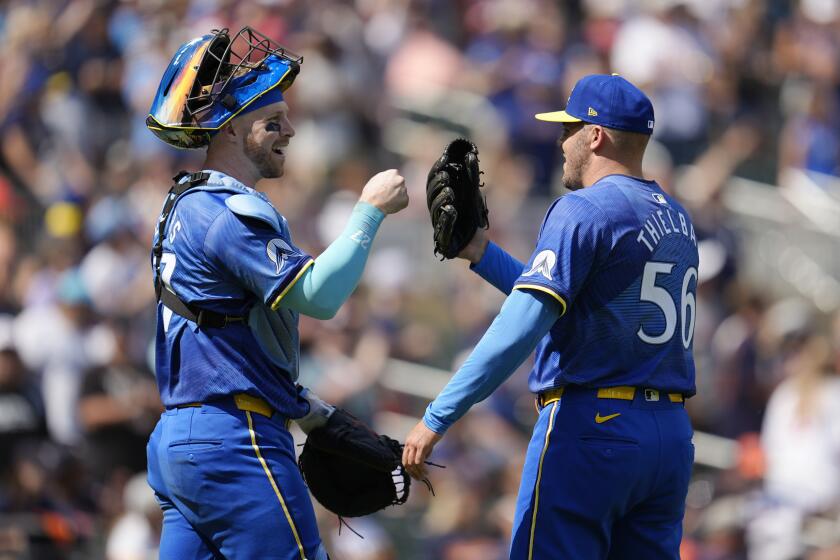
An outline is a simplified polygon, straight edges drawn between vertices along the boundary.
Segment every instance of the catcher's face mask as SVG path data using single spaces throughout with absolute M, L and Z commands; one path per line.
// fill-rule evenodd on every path
M 166 69 L 146 120 L 147 127 L 163 141 L 177 148 L 199 148 L 207 145 L 212 135 L 233 118 L 242 113 L 282 99 L 282 93 L 290 87 L 299 71 L 303 59 L 249 27 L 244 27 L 234 37 L 230 37 L 227 29 L 218 30 L 190 41 L 181 46 Z

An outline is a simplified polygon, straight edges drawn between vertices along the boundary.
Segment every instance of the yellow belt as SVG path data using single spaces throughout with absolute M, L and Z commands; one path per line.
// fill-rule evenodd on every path
M 633 400 L 637 389 L 636 387 L 626 386 L 617 386 L 597 389 L 597 398 L 606 399 Z M 551 403 L 561 399 L 565 391 L 565 386 L 551 389 L 539 394 L 537 398 L 537 404 L 541 408 Z M 677 403 L 685 402 L 682 393 L 667 393 L 670 402 Z M 644 389 L 647 395 L 650 391 L 651 400 L 658 400 L 660 391 L 652 389 Z
M 271 418 L 274 412 L 274 410 L 263 398 L 243 393 L 233 395 L 234 402 L 237 408 L 241 410 L 257 413 L 269 418 Z M 195 402 L 178 405 L 177 408 L 197 407 L 201 407 L 202 403 Z

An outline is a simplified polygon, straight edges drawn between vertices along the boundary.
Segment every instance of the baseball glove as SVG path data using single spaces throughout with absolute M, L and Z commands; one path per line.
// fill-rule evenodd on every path
M 337 407 L 324 426 L 313 429 L 309 434 L 298 462 L 301 472 L 312 494 L 324 507 L 342 517 L 357 517 L 367 515 L 392 505 L 401 505 L 407 500 L 410 488 L 410 478 L 401 464 L 402 445 L 385 435 L 378 435 L 359 420 L 344 410 Z
M 480 189 L 482 185 L 479 181 L 480 172 L 477 146 L 462 137 L 449 142 L 441 156 L 432 167 L 428 175 L 426 191 L 427 201 L 434 232 L 434 251 L 444 259 L 455 258 L 471 240 L 479 227 L 487 228 L 489 224 L 486 203 Z

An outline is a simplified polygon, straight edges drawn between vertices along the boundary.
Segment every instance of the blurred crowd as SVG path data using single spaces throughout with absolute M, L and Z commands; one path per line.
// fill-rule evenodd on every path
M 738 442 L 725 461 L 699 460 L 689 495 L 683 556 L 686 560 L 840 558 L 840 377 L 840 312 L 745 279 L 739 258 L 749 250 L 723 201 L 731 177 L 740 176 L 775 185 L 785 169 L 801 169 L 827 185 L 840 175 L 840 0 L 7 0 L 0 8 L 0 559 L 155 559 L 161 516 L 144 479 L 146 440 L 161 410 L 153 373 L 154 297 L 149 256 L 153 227 L 172 177 L 178 169 L 197 170 L 203 154 L 170 149 L 145 130 L 144 120 L 164 69 L 179 44 L 214 28 L 252 26 L 305 57 L 301 73 L 287 97 L 295 130 L 283 178 L 258 184 L 289 220 L 296 244 L 316 255 L 339 234 L 361 188 L 375 171 L 397 166 L 406 177 L 412 202 L 407 210 L 387 219 L 378 237 L 361 286 L 333 321 L 301 320 L 301 380 L 327 400 L 344 406 L 399 438 L 428 402 L 427 380 L 418 375 L 409 384 L 391 381 L 394 359 L 452 371 L 488 326 L 503 299 L 460 263 L 435 262 L 424 200 L 425 173 L 447 140 L 467 134 L 480 148 L 493 238 L 522 261 L 528 257 L 549 200 L 561 194 L 557 126 L 533 120 L 534 113 L 563 108 L 571 86 L 583 74 L 618 72 L 645 90 L 655 103 L 656 131 L 645 161 L 646 172 L 691 207 L 700 240 L 701 262 L 694 344 L 699 392 L 688 404 L 697 430 Z M 323 537 L 337 560 L 505 559 L 519 476 L 534 414 L 526 387 L 527 363 L 496 394 L 452 428 L 433 458 L 448 468 L 433 471 L 434 498 L 419 484 L 408 505 L 350 523 L 365 539 L 341 529 L 336 518 L 319 509 Z

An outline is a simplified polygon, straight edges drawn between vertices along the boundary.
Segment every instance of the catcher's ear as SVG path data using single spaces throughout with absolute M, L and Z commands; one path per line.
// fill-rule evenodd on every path
M 224 125 L 215 136 L 220 137 L 220 141 L 225 144 L 234 144 L 238 142 L 241 132 L 237 130 L 233 120 Z

